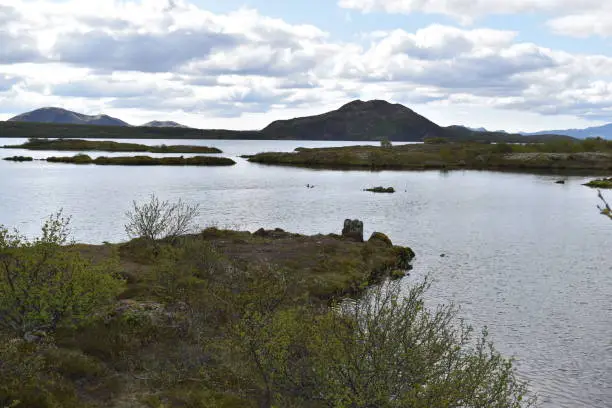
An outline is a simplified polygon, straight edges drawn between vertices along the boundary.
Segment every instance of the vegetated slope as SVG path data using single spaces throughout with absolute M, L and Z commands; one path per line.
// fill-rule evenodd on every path
M 98 115 L 92 116 L 74 112 L 62 108 L 52 107 L 44 107 L 33 111 L 27 112 L 9 119 L 9 121 L 16 122 L 56 123 L 67 124 L 95 125 L 110 126 L 129 126 L 129 124 L 119 119 L 111 117 L 107 115 Z
M 571 129 L 557 130 L 545 131 L 529 133 L 523 133 L 524 135 L 535 136 L 533 135 L 551 134 L 555 134 L 571 136 L 571 137 L 583 139 L 593 137 L 601 137 L 607 139 L 612 139 L 612 123 L 610 123 L 605 125 L 593 127 L 589 127 L 582 129 Z

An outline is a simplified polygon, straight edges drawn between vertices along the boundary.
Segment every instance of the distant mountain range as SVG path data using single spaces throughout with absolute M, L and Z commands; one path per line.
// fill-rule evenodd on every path
M 61 108 L 55 107 L 45 107 L 21 114 L 7 120 L 9 121 L 16 122 L 49 123 L 62 124 L 90 125 L 105 126 L 114 126 L 127 127 L 132 125 L 117 118 L 106 115 L 89 115 L 78 113 Z M 159 127 L 186 128 L 188 127 L 172 121 L 152 121 L 140 126 L 147 127 Z
M 575 129 L 555 130 L 540 132 L 536 132 L 530 133 L 522 132 L 522 134 L 530 136 L 534 136 L 544 134 L 548 134 L 552 133 L 557 134 L 570 136 L 576 138 L 583 139 L 591 137 L 601 137 L 607 139 L 612 139 L 612 123 L 601 126 L 591 127 L 580 129 Z
M 106 115 L 92 116 L 77 113 L 58 108 L 43 108 L 14 117 L 5 122 L 0 122 L 0 136 L 5 137 L 60 137 L 133 138 L 236 139 L 274 139 L 367 141 L 385 139 L 392 141 L 421 141 L 426 138 L 441 137 L 452 140 L 471 141 L 510 142 L 534 142 L 555 139 L 572 139 L 567 136 L 544 134 L 533 136 L 526 136 L 519 134 L 510 134 L 503 131 L 491 132 L 483 128 L 475 130 L 462 126 L 454 126 L 442 127 L 401 104 L 393 104 L 383 100 L 356 100 L 346 104 L 335 110 L 318 115 L 275 121 L 259 131 L 207 130 L 189 128 L 174 122 L 153 121 L 140 126 L 132 126 L 121 120 Z

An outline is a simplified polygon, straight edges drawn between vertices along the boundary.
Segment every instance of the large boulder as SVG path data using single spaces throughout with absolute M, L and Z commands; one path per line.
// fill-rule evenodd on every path
M 343 237 L 352 239 L 359 242 L 363 242 L 363 222 L 359 220 L 355 220 L 345 219 L 342 234 Z

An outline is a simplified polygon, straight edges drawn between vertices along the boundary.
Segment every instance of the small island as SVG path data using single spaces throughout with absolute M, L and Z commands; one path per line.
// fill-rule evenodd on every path
M 293 152 L 276 152 L 260 153 L 246 157 L 251 162 L 263 164 L 295 166 L 315 168 L 370 170 L 399 170 L 456 169 L 577 172 L 585 170 L 606 172 L 612 169 L 612 142 L 601 139 L 587 139 L 583 141 L 557 141 L 544 143 L 520 144 L 469 142 L 454 142 L 446 140 L 427 141 L 422 144 L 411 144 L 388 147 L 370 146 L 354 146 L 327 148 L 302 148 Z
M 110 141 L 93 141 L 78 139 L 53 139 L 31 138 L 28 141 L 20 145 L 6 145 L 2 148 L 15 149 L 38 150 L 73 151 L 92 151 L 115 152 L 138 152 L 161 153 L 195 153 L 210 154 L 223 153 L 220 149 L 212 147 L 188 145 L 168 145 L 150 146 L 141 144 Z
M 27 156 L 11 156 L 13 157 L 7 157 L 2 159 L 8 161 L 23 162 L 27 162 L 35 160 L 31 157 Z
M 584 185 L 589 187 L 601 189 L 612 189 L 612 177 L 610 178 L 605 178 L 593 180 L 585 184 Z
M 84 164 L 105 165 L 149 166 L 161 165 L 170 166 L 230 166 L 236 164 L 234 160 L 223 157 L 200 156 L 188 157 L 161 157 L 139 156 L 113 157 L 108 157 L 102 156 L 94 159 L 87 155 L 83 154 L 79 154 L 71 157 L 50 157 L 46 159 L 47 162 L 54 163 Z
M 376 187 L 375 187 L 364 189 L 364 191 L 366 191 L 376 193 L 395 193 L 395 189 L 392 187 L 387 187 L 387 188 L 380 186 Z

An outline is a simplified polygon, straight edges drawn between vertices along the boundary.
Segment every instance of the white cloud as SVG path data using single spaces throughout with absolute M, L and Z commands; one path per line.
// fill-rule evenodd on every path
M 383 12 L 401 14 L 421 13 L 446 15 L 454 18 L 465 24 L 471 24 L 477 19 L 487 15 L 501 15 L 525 13 L 542 13 L 553 17 L 548 24 L 556 33 L 575 36 L 589 36 L 593 35 L 612 36 L 612 2 L 597 0 L 338 0 L 338 6 L 348 9 L 360 10 L 365 13 L 378 11 Z

